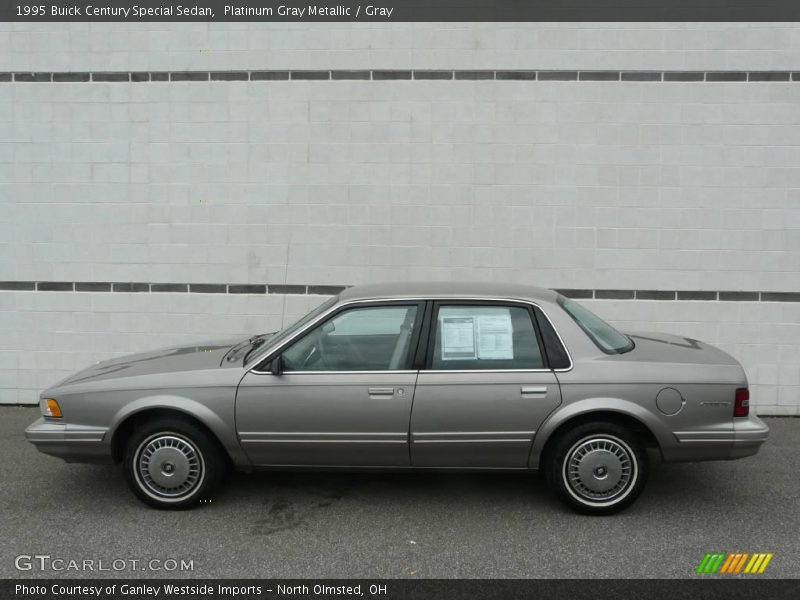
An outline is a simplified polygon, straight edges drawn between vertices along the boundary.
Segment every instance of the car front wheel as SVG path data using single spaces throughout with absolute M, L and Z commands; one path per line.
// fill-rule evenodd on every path
M 129 486 L 139 499 L 151 506 L 162 509 L 184 509 L 196 505 L 202 500 L 206 500 L 222 478 L 226 466 L 218 444 L 208 433 L 193 423 L 177 419 L 164 418 L 151 421 L 132 434 L 127 443 L 123 462 L 125 475 Z
M 648 471 L 647 455 L 643 445 L 636 435 L 620 425 L 610 422 L 593 422 L 580 425 L 568 431 L 558 439 L 549 466 L 549 479 L 555 486 L 561 499 L 568 505 L 579 512 L 596 515 L 613 514 L 626 508 L 636 499 L 643 489 Z

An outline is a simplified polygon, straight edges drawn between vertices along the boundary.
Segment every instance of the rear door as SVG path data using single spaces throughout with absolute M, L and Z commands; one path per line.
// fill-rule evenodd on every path
M 480 301 L 439 301 L 434 304 L 424 370 L 419 372 L 411 418 L 411 460 L 414 467 L 526 468 L 534 434 L 542 422 L 562 402 L 559 386 L 553 371 L 548 368 L 531 306 L 523 303 Z

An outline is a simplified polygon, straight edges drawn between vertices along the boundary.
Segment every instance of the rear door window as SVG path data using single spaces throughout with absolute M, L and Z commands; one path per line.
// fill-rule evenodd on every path
M 434 370 L 448 370 L 541 369 L 545 368 L 543 357 L 530 312 L 527 308 L 518 306 L 453 304 L 442 303 L 438 308 L 434 325 L 435 329 L 430 368 Z

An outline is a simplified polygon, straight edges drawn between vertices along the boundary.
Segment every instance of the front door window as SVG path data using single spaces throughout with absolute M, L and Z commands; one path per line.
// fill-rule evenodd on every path
M 409 368 L 411 357 L 411 340 L 418 309 L 415 304 L 352 308 L 343 311 L 312 330 L 290 346 L 283 353 L 283 370 L 288 371 L 372 371 L 404 370 Z

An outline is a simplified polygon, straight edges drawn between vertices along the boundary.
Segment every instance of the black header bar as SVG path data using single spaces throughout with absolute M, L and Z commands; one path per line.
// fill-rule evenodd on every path
M 376 0 L 372 3 L 361 0 L 299 1 L 263 0 L 188 0 L 177 2 L 152 0 L 7 0 L 0 5 L 0 21 L 34 22 L 55 21 L 115 21 L 120 22 L 173 21 L 330 22 L 628 22 L 782 22 L 800 21 L 800 3 L 795 0 Z

